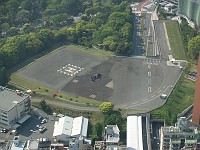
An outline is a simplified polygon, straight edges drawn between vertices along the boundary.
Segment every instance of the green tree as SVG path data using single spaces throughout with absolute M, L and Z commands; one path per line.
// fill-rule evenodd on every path
M 189 58 L 191 58 L 193 60 L 197 59 L 199 55 L 200 47 L 200 35 L 199 35 L 195 37 L 194 37 L 189 41 L 188 46 L 188 54 Z
M 111 112 L 113 109 L 114 105 L 110 102 L 103 102 L 100 106 L 99 108 L 102 112 L 106 114 L 107 113 Z
M 8 80 L 8 78 L 6 70 L 3 66 L 1 69 L 0 67 L 0 85 L 6 86 L 5 85 L 7 84 Z
M 9 35 L 14 36 L 19 34 L 19 29 L 15 27 L 11 27 L 9 31 L 8 32 Z
M 110 115 L 104 115 L 104 126 L 109 125 L 116 125 L 117 124 L 119 128 L 121 128 L 122 122 L 122 118 L 120 114 L 112 114 Z
M 46 101 L 45 100 L 41 100 L 39 106 L 40 104 L 41 109 L 45 111 L 47 107 Z
M 102 124 L 98 122 L 98 123 L 95 124 L 92 128 L 92 139 L 99 140 L 103 139 L 102 138 L 103 129 Z

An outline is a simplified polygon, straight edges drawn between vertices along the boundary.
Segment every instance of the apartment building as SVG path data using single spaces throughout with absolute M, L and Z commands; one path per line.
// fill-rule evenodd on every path
M 178 119 L 178 122 L 176 126 L 171 126 L 161 127 L 160 136 L 160 150 L 196 150 L 200 150 L 200 132 L 199 132 L 197 127 L 193 126 L 189 126 L 190 122 L 187 121 L 185 117 L 182 117 Z
M 16 123 L 19 121 L 20 122 L 17 126 L 20 126 L 20 123 L 23 123 L 29 116 L 28 114 L 30 107 L 30 99 L 29 95 L 25 94 L 22 92 L 18 90 L 13 90 L 0 86 L 0 103 L 1 101 L 0 108 L 0 125 L 1 127 L 10 128 Z

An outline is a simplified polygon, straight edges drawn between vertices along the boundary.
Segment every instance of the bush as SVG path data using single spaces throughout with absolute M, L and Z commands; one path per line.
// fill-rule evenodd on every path
M 114 106 L 111 102 L 104 102 L 100 105 L 99 109 L 104 113 L 108 113 L 112 111 Z

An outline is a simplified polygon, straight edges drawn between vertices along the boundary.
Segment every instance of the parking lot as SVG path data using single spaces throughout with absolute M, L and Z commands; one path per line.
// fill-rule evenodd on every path
M 42 118 L 40 119 L 32 117 L 30 118 L 25 122 L 22 125 L 19 129 L 18 132 L 19 137 L 20 135 L 20 140 L 25 141 L 31 139 L 48 138 L 51 140 L 52 140 L 53 131 L 55 120 L 59 119 L 58 118 L 54 118 L 52 115 L 48 115 L 43 112 L 39 110 L 36 111 L 40 111 L 39 113 L 43 116 L 48 117 L 47 122 L 42 124 L 42 122 L 41 124 Z M 8 140 L 12 140 L 14 138 L 15 134 L 4 133 L 0 133 L 0 139 L 3 140 L 7 139 Z M 40 126 L 47 128 L 42 132 L 40 134 L 39 130 Z M 3 129 L 1 128 L 0 128 L 1 131 Z

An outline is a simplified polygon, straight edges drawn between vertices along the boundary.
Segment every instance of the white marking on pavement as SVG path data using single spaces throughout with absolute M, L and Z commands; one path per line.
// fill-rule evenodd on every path
M 148 75 L 149 76 L 151 76 L 151 72 L 149 70 Z
M 148 92 L 151 92 L 151 87 L 148 87 Z
M 148 83 L 151 84 L 151 79 L 148 79 Z

